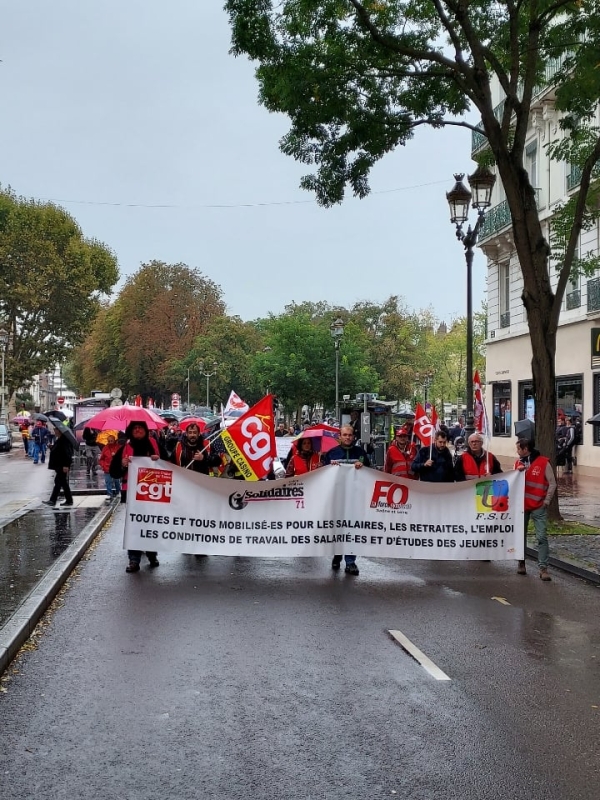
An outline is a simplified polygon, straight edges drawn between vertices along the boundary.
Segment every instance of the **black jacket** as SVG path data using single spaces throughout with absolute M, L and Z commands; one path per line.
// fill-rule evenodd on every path
M 430 482 L 454 482 L 454 467 L 452 455 L 447 447 L 440 451 L 434 444 L 433 448 L 426 446 L 421 447 L 411 466 L 411 471 L 418 476 L 421 481 Z M 434 462 L 432 466 L 426 467 L 424 463 L 430 459 Z
M 73 456 L 73 448 L 70 442 L 63 435 L 59 435 L 50 450 L 48 465 L 49 470 L 59 471 L 66 467 L 71 467 Z

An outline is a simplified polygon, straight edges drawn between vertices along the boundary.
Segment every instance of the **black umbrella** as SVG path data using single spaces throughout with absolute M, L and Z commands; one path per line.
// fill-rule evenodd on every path
M 49 417 L 53 417 L 57 419 L 62 421 L 66 421 L 68 419 L 66 415 L 62 412 L 58 410 L 53 409 L 49 411 L 48 410 L 47 414 Z
M 586 421 L 587 424 L 590 424 L 596 426 L 600 426 L 600 413 L 598 413 Z
M 49 417 L 49 422 L 54 426 L 55 430 L 59 432 L 66 437 L 67 440 L 71 443 L 74 448 L 78 448 L 79 444 L 73 432 L 69 426 L 63 421 L 53 415 Z
M 34 420 L 39 421 L 45 422 L 46 424 L 49 420 L 49 417 L 44 414 L 40 413 L 35 413 L 34 416 Z

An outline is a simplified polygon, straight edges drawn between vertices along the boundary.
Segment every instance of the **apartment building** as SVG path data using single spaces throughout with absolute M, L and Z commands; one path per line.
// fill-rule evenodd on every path
M 525 310 L 521 299 L 523 281 L 513 241 L 510 214 L 501 182 L 495 184 L 492 202 L 479 237 L 479 244 L 487 258 L 488 330 L 487 334 L 486 405 L 492 431 L 491 451 L 501 456 L 515 456 L 514 421 L 535 418 L 535 400 L 532 389 L 531 351 Z M 579 414 L 584 421 L 600 411 L 600 273 L 592 277 L 580 277 L 569 284 L 564 297 L 557 336 L 556 371 L 557 407 L 566 414 Z M 548 225 L 557 204 L 568 199 L 578 188 L 580 176 L 579 170 L 566 163 L 550 160 L 546 151 L 547 144 L 562 136 L 552 87 L 538 91 L 532 106 L 526 149 L 526 165 L 532 185 L 537 189 L 537 201 L 544 234 L 549 239 Z M 600 428 L 583 424 L 583 445 L 577 448 L 578 468 L 583 471 L 600 467 Z M 597 223 L 592 230 L 581 234 L 578 255 L 598 254 L 600 247 L 600 231 Z M 487 146 L 487 139 L 475 132 L 471 143 L 473 157 Z M 497 114 L 502 112 L 502 99 L 497 89 Z M 551 284 L 556 287 L 557 275 L 551 267 Z M 547 69 L 549 77 L 556 68 L 551 62 Z M 600 115 L 597 111 L 596 125 L 600 124 Z

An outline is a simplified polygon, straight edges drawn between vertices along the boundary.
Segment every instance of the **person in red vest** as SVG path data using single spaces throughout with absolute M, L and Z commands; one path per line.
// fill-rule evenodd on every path
M 414 479 L 415 475 L 411 472 L 410 467 L 415 456 L 409 447 L 409 442 L 408 431 L 406 427 L 399 427 L 395 429 L 395 438 L 387 450 L 384 469 L 386 473 L 405 478 Z
M 483 438 L 480 433 L 476 432 L 470 435 L 468 441 L 467 449 L 457 457 L 454 468 L 455 472 L 455 481 L 460 482 L 467 480 L 475 480 L 483 477 L 487 475 L 497 474 L 503 471 L 499 462 L 493 454 L 483 449 Z
M 320 466 L 320 459 L 319 454 L 314 451 L 312 438 L 308 437 L 303 437 L 297 440 L 297 447 L 289 460 L 285 473 L 286 477 L 291 477 L 308 473 L 316 469 Z
M 556 490 L 556 481 L 552 467 L 548 458 L 541 455 L 539 451 L 535 450 L 533 440 L 521 436 L 516 445 L 518 457 L 513 468 L 525 472 L 524 521 L 526 538 L 530 518 L 532 518 L 538 545 L 538 561 L 541 581 L 550 581 L 551 577 L 548 572 L 549 547 L 547 536 L 547 509 Z M 518 562 L 517 574 L 526 574 L 525 560 Z

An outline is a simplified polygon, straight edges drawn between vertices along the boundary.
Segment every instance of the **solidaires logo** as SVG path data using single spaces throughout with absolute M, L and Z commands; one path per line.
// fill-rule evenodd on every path
M 246 507 L 249 503 L 258 502 L 281 501 L 297 501 L 304 498 L 304 490 L 302 486 L 286 486 L 278 488 L 255 491 L 247 490 L 234 492 L 229 497 L 229 506 L 235 510 L 241 510 Z

